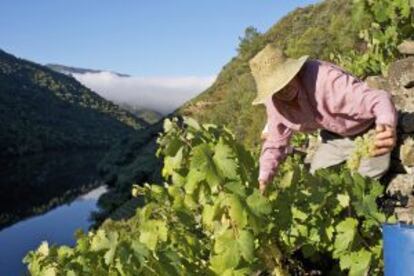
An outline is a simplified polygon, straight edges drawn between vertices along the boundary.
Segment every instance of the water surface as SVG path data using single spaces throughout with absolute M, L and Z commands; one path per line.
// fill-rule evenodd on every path
M 84 195 L 81 196 L 71 203 L 60 206 L 44 214 L 22 221 L 0 231 L 0 275 L 10 276 L 17 275 L 24 275 L 25 267 L 21 261 L 28 251 L 35 249 L 39 246 L 41 242 L 47 240 L 49 244 L 70 245 L 74 245 L 75 241 L 73 234 L 78 229 L 82 229 L 86 232 L 91 224 L 89 219 L 91 211 L 97 210 L 97 200 L 101 194 L 106 191 L 105 186 L 101 186 Z
M 26 269 L 21 260 L 29 251 L 37 248 L 44 239 L 52 243 L 74 245 L 74 233 L 76 229 L 80 228 L 86 231 L 93 222 L 89 220 L 91 212 L 98 210 L 97 205 L 98 198 L 106 190 L 95 167 L 105 152 L 99 151 L 83 151 L 79 152 L 58 152 L 32 155 L 14 159 L 0 160 L 0 276 L 24 275 Z

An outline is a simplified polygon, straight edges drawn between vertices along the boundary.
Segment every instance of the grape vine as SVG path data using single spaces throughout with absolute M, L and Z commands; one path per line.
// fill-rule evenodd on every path
M 305 270 L 304 261 L 309 260 L 317 263 L 321 256 L 328 256 L 332 270 L 353 275 L 380 274 L 383 266 L 380 224 L 386 221 L 386 216 L 377 210 L 376 200 L 383 192 L 383 187 L 376 181 L 364 178 L 345 169 L 338 172 L 328 169 L 318 170 L 314 176 L 310 174 L 299 156 L 290 156 L 281 166 L 278 175 L 264 196 L 259 192 L 257 182 L 257 158 L 236 142 L 232 133 L 225 128 L 209 124 L 200 125 L 191 118 L 175 119 L 164 121 L 164 132 L 158 139 L 159 148 L 157 154 L 164 159 L 163 175 L 165 182 L 161 185 L 134 185 L 132 192 L 134 196 L 144 196 L 146 204 L 142 208 L 138 208 L 135 216 L 127 221 L 107 223 L 95 232 L 77 233 L 77 242 L 75 247 L 49 245 L 44 241 L 36 251 L 29 252 L 24 260 L 32 275 L 250 275 L 263 272 L 273 275 L 287 275 Z
M 389 64 L 396 59 L 399 55 L 397 47 L 404 39 L 414 39 L 414 2 L 411 0 L 378 0 L 374 1 L 360 0 L 354 0 L 353 5 L 353 22 L 356 26 L 365 25 L 366 21 L 371 23 L 360 31 L 360 37 L 366 47 L 363 52 L 353 50 L 347 53 L 339 54 L 332 54 L 331 59 L 356 75 L 360 77 L 364 77 L 381 73 L 386 76 Z

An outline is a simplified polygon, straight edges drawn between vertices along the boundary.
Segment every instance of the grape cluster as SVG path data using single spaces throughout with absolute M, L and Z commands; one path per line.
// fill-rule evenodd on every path
M 375 131 L 376 130 L 372 129 L 362 136 L 358 137 L 354 140 L 354 144 L 355 148 L 353 152 L 351 154 L 346 163 L 348 169 L 353 172 L 358 170 L 362 158 L 367 158 L 372 157 L 372 155 L 375 149 Z

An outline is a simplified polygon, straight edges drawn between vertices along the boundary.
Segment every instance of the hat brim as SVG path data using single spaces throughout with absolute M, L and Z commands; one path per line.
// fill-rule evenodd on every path
M 305 55 L 297 59 L 291 59 L 290 62 L 293 63 L 286 69 L 279 70 L 284 72 L 276 73 L 269 77 L 273 78 L 268 80 L 275 84 L 270 86 L 270 88 L 268 88 L 264 91 L 260 90 L 260 86 L 258 84 L 258 96 L 253 100 L 252 105 L 264 104 L 266 102 L 267 98 L 278 92 L 288 84 L 297 74 L 303 66 L 306 61 L 308 60 L 309 56 Z M 281 77 L 282 74 L 284 80 L 280 81 L 275 81 L 275 77 L 277 79 Z

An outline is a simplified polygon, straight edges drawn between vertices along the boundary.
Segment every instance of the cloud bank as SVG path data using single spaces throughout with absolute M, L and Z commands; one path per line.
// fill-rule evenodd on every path
M 215 76 L 199 77 L 192 76 L 182 77 L 122 77 L 110 72 L 101 72 L 97 73 L 88 73 L 82 74 L 74 73 L 71 75 L 84 85 L 97 93 L 103 97 L 114 102 L 121 103 L 127 103 L 136 107 L 154 110 L 163 114 L 167 114 L 173 111 L 185 102 L 203 91 L 212 84 L 216 77 Z

